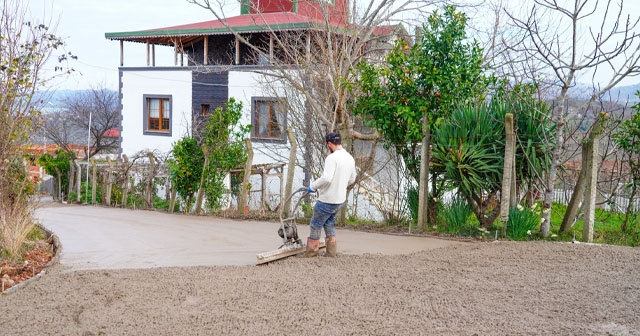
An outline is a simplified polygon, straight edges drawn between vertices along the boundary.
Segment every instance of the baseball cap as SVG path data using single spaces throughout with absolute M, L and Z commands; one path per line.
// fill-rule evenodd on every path
M 332 133 L 328 133 L 325 137 L 326 142 L 330 142 L 337 145 L 341 144 L 341 138 L 340 134 L 335 132 L 330 132 Z

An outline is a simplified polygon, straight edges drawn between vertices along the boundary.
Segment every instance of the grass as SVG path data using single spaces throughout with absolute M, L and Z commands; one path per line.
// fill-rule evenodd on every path
M 593 243 L 629 246 L 635 247 L 640 245 L 640 223 L 637 217 L 634 224 L 630 220 L 628 226 L 628 232 L 625 233 L 621 232 L 621 227 L 624 220 L 624 215 L 611 212 L 601 209 L 596 209 L 594 225 L 594 234 Z M 577 221 L 568 233 L 558 234 L 563 217 L 566 211 L 566 206 L 559 204 L 553 204 L 551 220 L 551 232 L 558 235 L 558 240 L 566 241 L 570 241 L 574 239 L 582 241 L 583 219 Z

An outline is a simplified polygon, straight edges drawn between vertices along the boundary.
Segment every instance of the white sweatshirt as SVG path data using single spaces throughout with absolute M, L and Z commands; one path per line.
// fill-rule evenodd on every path
M 322 176 L 310 184 L 311 189 L 318 192 L 318 200 L 325 203 L 332 204 L 340 204 L 346 202 L 346 194 L 347 186 L 355 181 L 356 176 L 355 161 L 351 155 L 344 149 L 338 149 L 331 154 L 326 158 Z

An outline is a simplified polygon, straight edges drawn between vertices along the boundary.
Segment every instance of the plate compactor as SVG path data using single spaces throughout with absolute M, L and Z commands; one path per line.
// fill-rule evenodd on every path
M 280 213 L 280 226 L 277 232 L 282 239 L 282 244 L 278 249 L 257 254 L 257 264 L 264 264 L 269 262 L 304 253 L 306 250 L 306 246 L 300 238 L 298 234 L 296 223 L 296 214 L 299 205 L 308 193 L 306 188 L 300 188 L 291 194 L 291 195 L 285 202 L 281 208 Z M 288 218 L 283 218 L 283 210 L 287 208 L 295 194 L 302 194 L 288 215 Z M 320 242 L 320 249 L 325 248 L 325 242 Z

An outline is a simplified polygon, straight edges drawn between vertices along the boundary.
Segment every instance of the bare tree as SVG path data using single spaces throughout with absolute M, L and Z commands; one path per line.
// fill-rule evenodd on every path
M 564 141 L 568 123 L 576 114 L 586 110 L 599 98 L 621 82 L 625 78 L 640 73 L 640 54 L 639 33 L 636 29 L 639 19 L 624 15 L 623 2 L 584 0 L 571 0 L 571 6 L 557 0 L 534 0 L 534 4 L 524 18 L 507 12 L 513 24 L 522 32 L 521 39 L 509 46 L 509 50 L 515 55 L 519 55 L 523 68 L 536 69 L 527 73 L 536 75 L 531 80 L 554 87 L 555 102 L 551 118 L 556 126 L 555 145 L 550 170 L 544 179 L 545 184 L 541 236 L 549 236 L 551 208 L 558 168 L 562 163 L 562 151 L 566 149 Z M 592 89 L 586 101 L 580 108 L 573 110 L 567 109 L 566 104 L 569 91 L 575 86 L 578 77 L 592 75 Z M 608 81 L 596 83 L 596 74 L 610 73 Z
M 304 157 L 303 167 L 308 174 L 305 183 L 314 175 L 320 175 L 325 150 L 321 140 L 328 131 L 337 131 L 342 134 L 345 147 L 353 153 L 360 168 L 356 183 L 369 179 L 376 156 L 380 136 L 375 130 L 365 127 L 362 119 L 354 116 L 350 109 L 351 97 L 349 87 L 358 75 L 353 69 L 361 59 L 379 63 L 397 38 L 412 41 L 405 27 L 408 21 L 402 21 L 402 17 L 418 19 L 435 4 L 443 2 L 439 0 L 406 0 L 400 1 L 382 0 L 377 1 L 318 1 L 319 20 L 312 29 L 280 31 L 270 30 L 266 41 L 234 31 L 228 27 L 239 41 L 250 49 L 256 65 L 267 59 L 269 67 L 256 72 L 264 74 L 263 86 L 287 100 L 289 115 Z M 210 10 L 217 19 L 224 20 L 227 16 L 223 9 L 226 1 L 188 0 L 186 1 Z M 342 16 L 337 18 L 331 8 L 344 4 Z M 249 9 L 259 19 L 263 14 L 259 8 L 253 7 Z
M 90 129 L 90 144 L 89 157 L 101 153 L 112 153 L 118 150 L 119 146 L 118 137 L 113 130 L 118 130 L 120 120 L 119 101 L 118 92 L 107 89 L 103 87 L 88 90 L 78 91 L 71 96 L 66 98 L 63 104 L 64 110 L 62 120 L 70 123 L 71 130 L 62 126 L 63 132 L 72 132 L 75 138 L 67 138 L 67 141 L 71 139 L 77 141 L 83 138 L 79 135 L 84 134 L 84 144 L 87 140 L 87 133 Z M 61 140 L 59 132 L 60 128 L 55 126 L 56 120 L 49 122 L 50 128 L 47 128 L 51 141 Z M 76 144 L 83 144 L 83 142 L 76 142 Z M 61 147 L 66 144 L 60 143 Z M 91 118 L 91 125 L 88 124 Z

